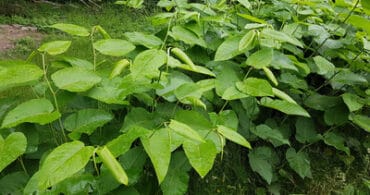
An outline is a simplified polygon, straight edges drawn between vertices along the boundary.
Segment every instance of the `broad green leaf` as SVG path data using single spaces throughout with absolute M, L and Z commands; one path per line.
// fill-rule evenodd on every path
M 8 128 L 13 127 L 25 122 L 41 124 L 42 125 L 49 123 L 59 118 L 61 115 L 58 111 L 54 111 L 54 108 L 52 104 L 49 100 L 45 99 L 33 99 L 26 102 L 24 102 L 20 104 L 16 107 L 10 111 L 8 112 L 3 121 L 2 124 L 1 128 Z
M 304 144 L 305 143 L 313 143 L 322 139 L 322 136 L 316 132 L 315 127 L 315 125 L 312 119 L 307 118 L 299 117 L 296 122 L 295 125 L 296 133 L 295 137 L 297 141 Z
M 210 116 L 210 120 L 212 121 L 213 126 L 221 125 L 230 129 L 237 132 L 239 124 L 239 120 L 237 114 L 232 110 L 223 110 L 217 114 L 213 112 L 207 114 Z
M 183 73 L 177 71 L 173 71 L 167 78 L 169 80 L 164 81 L 164 79 L 160 81 L 163 81 L 163 84 L 161 83 L 164 87 L 161 89 L 157 89 L 156 91 L 157 95 L 161 96 L 162 97 L 168 101 L 173 102 L 177 100 L 175 95 L 174 92 L 177 88 L 183 84 L 187 83 L 191 83 L 193 82 L 191 78 Z
M 344 152 L 348 155 L 350 155 L 350 149 L 344 145 L 346 140 L 345 139 L 344 137 L 334 132 L 328 132 L 324 134 L 324 141 L 327 145 L 335 147 L 335 148 Z
M 289 148 L 286 153 L 286 158 L 288 162 L 290 167 L 297 173 L 298 173 L 303 180 L 306 177 L 312 178 L 310 177 L 312 177 L 310 165 L 310 162 L 307 154 L 302 151 L 296 152 L 294 148 Z
M 160 76 L 159 75 L 159 68 L 166 63 L 167 59 L 167 55 L 164 51 L 160 50 L 153 49 L 151 50 L 146 50 L 142 52 L 136 56 L 132 66 L 130 66 L 130 70 L 134 77 L 140 77 L 138 76 L 152 78 Z
M 71 24 L 62 23 L 58 23 L 58 24 L 51 25 L 50 27 L 55 28 L 62 31 L 72 35 L 79 36 L 88 36 L 90 35 L 89 31 L 85 28 L 77 25 Z
M 188 172 L 189 170 L 190 172 L 191 167 L 184 153 L 185 152 L 175 152 L 172 156 L 170 165 L 169 170 L 166 177 L 160 186 L 162 190 L 164 195 L 182 195 L 186 193 L 188 188 L 189 178 L 190 178 Z
M 283 135 L 279 130 L 270 128 L 270 127 L 264 124 L 261 124 L 254 128 L 251 128 L 251 132 L 261 138 L 265 140 L 267 140 L 271 142 L 277 142 L 280 144 L 285 144 L 290 145 L 290 143 L 288 139 L 283 137 Z
M 200 142 L 205 142 L 203 138 L 199 135 L 197 131 L 193 130 L 192 128 L 185 124 L 172 119 L 168 127 L 174 131 L 178 134 L 189 139 Z
M 194 83 L 186 83 L 182 85 L 175 90 L 174 93 L 177 99 L 181 102 L 185 104 L 199 105 L 205 108 L 205 106 L 203 102 L 200 99 L 204 91 L 196 84 Z
M 363 129 L 368 132 L 370 132 L 370 117 L 363 115 L 355 114 L 351 114 L 349 118 L 350 120 Z
M 154 35 L 149 34 L 145 34 L 141 32 L 128 32 L 124 33 L 124 35 L 130 42 L 135 44 L 138 45 L 142 45 L 150 49 L 157 48 L 159 48 L 162 44 L 162 40 Z
M 242 37 L 239 43 L 239 51 L 243 51 L 247 49 L 252 45 L 256 35 L 256 31 L 255 30 L 251 30 Z
M 258 96 L 256 97 L 263 96 L 273 96 L 272 86 L 269 83 L 269 82 L 263 79 L 255 78 L 254 78 L 251 77 L 246 79 L 242 82 L 237 82 L 236 85 L 237 89 L 246 94 L 253 96 Z
M 193 32 L 181 26 L 177 25 L 178 26 L 174 26 L 169 34 L 172 37 L 176 40 L 179 41 L 183 41 L 183 42 L 192 46 L 194 45 L 198 45 L 202 47 L 206 47 L 206 42 L 200 37 L 199 37 Z
M 321 56 L 315 56 L 313 59 L 316 65 L 317 69 L 317 73 L 321 75 L 326 75 L 324 76 L 330 77 L 334 74 L 335 68 L 335 66 L 330 62 L 323 57 Z
M 259 148 L 255 148 L 249 152 L 248 156 L 250 165 L 252 170 L 258 173 L 262 178 L 266 180 L 268 184 L 271 184 L 274 173 L 273 172 L 273 168 L 276 163 L 276 159 L 277 157 L 273 150 L 271 148 L 265 147 L 257 147 Z
M 368 85 L 368 82 L 366 78 L 360 74 L 357 74 L 347 69 L 342 69 L 332 78 L 331 83 L 334 86 L 339 85 L 338 89 L 343 87 L 343 85 Z
M 216 75 L 215 86 L 216 90 L 216 94 L 219 96 L 223 96 L 226 90 L 230 88 L 235 86 L 235 82 L 241 81 L 242 76 L 241 71 L 241 69 L 238 64 L 236 64 L 228 61 L 226 62 L 217 62 L 216 67 L 215 65 L 214 71 Z
M 150 131 L 146 129 L 139 126 L 133 126 L 130 128 L 123 134 L 108 142 L 106 145 L 113 155 L 115 157 L 117 157 L 125 153 L 130 149 L 133 142 L 138 138 L 149 134 L 151 132 Z
M 125 5 L 132 8 L 138 9 L 142 8 L 142 6 L 144 2 L 144 0 L 126 0 L 124 1 L 116 1 L 115 4 L 121 5 Z
M 296 101 L 289 96 L 289 95 L 282 91 L 276 88 L 274 88 L 272 89 L 275 96 L 280 98 L 281 99 L 291 103 L 296 104 L 298 105 Z
M 105 55 L 114 56 L 118 57 L 123 56 L 127 54 L 135 49 L 135 46 L 131 43 L 127 41 L 118 39 L 104 39 L 98 41 L 93 44 L 94 49 L 98 50 L 101 53 Z
M 201 177 L 204 178 L 211 169 L 214 163 L 217 154 L 217 150 L 213 142 L 209 140 L 205 142 L 201 142 L 201 143 L 188 140 L 185 140 L 183 144 L 183 148 L 187 157 L 189 161 L 192 166 Z
M 143 145 L 146 152 L 150 158 L 157 176 L 158 182 L 160 185 L 164 179 L 167 173 L 170 162 L 171 156 L 171 146 L 169 136 L 169 131 L 166 129 L 158 129 L 160 130 L 155 130 L 152 135 L 141 137 L 141 141 Z
M 158 118 L 152 113 L 150 113 L 143 108 L 139 107 L 135 107 L 131 109 L 131 111 L 127 114 L 126 115 L 123 124 L 123 125 L 120 130 L 121 132 L 125 132 L 129 131 L 133 127 L 139 126 L 149 130 L 153 129 L 158 126 L 162 123 L 162 121 L 158 121 Z
M 239 43 L 242 37 L 238 36 L 233 36 L 235 37 L 230 37 L 225 40 L 217 49 L 216 53 L 215 54 L 215 61 L 221 61 L 230 59 L 242 53 L 243 52 L 239 51 Z
M 80 174 L 78 173 L 62 181 L 55 186 L 49 191 L 47 191 L 51 194 L 63 194 L 67 193 L 74 194 L 86 194 L 90 192 L 91 186 L 95 186 L 95 179 L 93 175 L 88 173 L 82 173 Z
M 81 68 L 72 67 L 70 68 L 65 68 L 56 72 L 55 73 L 51 75 L 51 77 L 54 83 L 58 88 L 66 90 L 72 92 L 83 92 L 88 90 L 101 81 L 101 76 L 100 78 L 97 74 L 90 70 L 81 69 Z
M 260 100 L 260 104 L 263 106 L 275 109 L 280 111 L 286 114 L 291 115 L 295 115 L 307 117 L 310 117 L 310 114 L 303 108 L 300 105 L 283 100 L 274 100 L 270 98 L 266 97 L 264 97 Z
M 336 106 L 325 110 L 324 116 L 324 120 L 326 124 L 330 126 L 335 125 L 341 125 L 347 122 L 348 120 L 348 118 L 349 112 L 347 108 L 344 104 L 340 104 Z
M 92 146 L 84 146 L 83 142 L 77 141 L 65 143 L 55 148 L 45 159 L 39 171 L 37 176 L 38 186 L 39 190 L 44 190 L 60 182 L 76 173 L 85 167 L 93 153 L 94 149 Z
M 87 96 L 105 103 L 110 104 L 117 104 L 124 105 L 129 103 L 123 99 L 125 99 L 125 95 L 120 95 L 125 92 L 126 92 L 131 89 L 123 88 L 121 88 L 122 78 L 120 77 L 115 77 L 111 79 L 105 78 L 101 79 L 103 80 L 99 83 L 100 84 L 95 86 L 87 92 Z
M 250 56 L 247 59 L 246 64 L 253 67 L 257 69 L 261 69 L 261 68 L 269 66 L 272 61 L 273 57 L 273 49 L 269 48 L 264 48 L 254 53 Z
M 274 50 L 273 54 L 273 58 L 270 64 L 270 66 L 274 68 L 275 69 L 284 69 L 296 71 L 298 72 L 298 69 L 290 58 L 286 55 L 278 51 Z M 308 71 L 309 73 L 309 69 L 307 66 Z M 297 62 L 298 64 L 298 59 Z
M 351 93 L 345 93 L 341 95 L 344 102 L 347 106 L 350 112 L 356 111 L 360 109 L 364 106 L 365 102 L 363 99 L 356 95 Z
M 49 54 L 50 55 L 56 55 L 61 54 L 67 51 L 71 44 L 71 41 L 51 41 L 53 42 L 49 42 L 45 43 L 38 48 L 38 51 L 43 52 L 45 52 Z
M 65 56 L 60 59 L 64 62 L 67 62 L 69 64 L 73 67 L 77 67 L 89 70 L 93 70 L 94 68 L 93 64 L 90 62 L 86 60 L 74 57 L 67 57 Z
M 304 47 L 302 43 L 300 41 L 293 37 L 288 35 L 283 32 L 278 31 L 271 29 L 266 28 L 262 30 L 261 35 L 261 36 L 269 39 L 273 39 L 278 41 L 285 42 L 292 44 L 301 48 L 303 48 Z
M 96 152 L 99 156 L 105 166 L 106 166 L 117 181 L 125 185 L 128 185 L 128 177 L 126 173 L 120 164 L 113 155 L 110 151 L 106 146 L 103 147 L 98 149 Z
M 20 132 L 14 132 L 9 135 L 5 140 L 0 136 L 0 172 L 6 167 L 14 161 L 21 155 L 26 151 L 27 144 L 27 140 L 24 134 Z
M 143 148 L 144 147 L 136 147 L 129 150 L 124 154 L 119 157 L 119 161 L 122 166 L 127 174 L 129 183 L 129 185 L 132 185 L 138 182 L 141 178 L 144 173 L 144 167 L 146 163 L 148 157 Z
M 43 75 L 43 71 L 36 65 L 25 63 L 27 62 L 19 61 L 0 61 L 0 91 L 2 91 L 8 89 L 12 87 L 28 85 L 34 81 L 37 81 Z
M 113 115 L 110 113 L 106 111 L 97 109 L 82 109 L 77 112 L 70 115 L 64 120 L 64 126 L 67 130 L 72 132 L 72 134 L 78 135 L 84 133 L 88 134 L 89 135 L 93 133 L 98 127 L 101 127 L 113 119 Z
M 231 141 L 247 148 L 252 149 L 252 148 L 249 142 L 242 136 L 236 131 L 224 126 L 220 125 L 217 126 L 217 131 L 223 136 L 227 139 Z
M 316 110 L 319 110 L 324 111 L 337 105 L 341 103 L 341 98 L 339 97 L 333 96 L 329 96 L 317 94 L 313 94 L 308 97 L 307 98 L 304 102 L 305 105 Z
M 29 176 L 25 173 L 20 171 L 18 172 L 14 172 L 7 174 L 0 179 L 0 194 L 22 194 L 23 192 L 23 190 L 29 179 Z M 0 170 L 1 172 L 1 168 Z
M 368 34 L 370 34 L 370 20 L 367 18 L 363 16 L 353 14 L 347 19 L 349 20 L 347 20 L 349 24 L 351 24 L 356 27 L 362 29 Z

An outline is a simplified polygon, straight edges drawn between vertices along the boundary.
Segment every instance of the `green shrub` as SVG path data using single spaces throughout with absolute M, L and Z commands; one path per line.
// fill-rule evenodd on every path
M 160 190 L 165 194 L 184 194 L 188 191 L 189 172 L 192 168 L 201 178 L 206 177 L 217 159 L 230 158 L 230 150 L 224 150 L 226 144 L 234 150 L 234 154 L 243 156 L 234 160 L 245 162 L 244 166 L 233 167 L 237 178 L 249 177 L 242 181 L 253 189 L 241 189 L 240 193 L 324 193 L 314 188 L 307 190 L 305 183 L 314 180 L 317 173 L 312 170 L 317 158 L 341 159 L 344 165 L 349 167 L 354 163 L 365 167 L 365 174 L 353 177 L 357 183 L 341 182 L 342 186 L 331 189 L 334 193 L 368 193 L 369 187 L 368 164 L 370 143 L 369 94 L 369 33 L 368 6 L 365 1 L 350 3 L 343 1 L 330 2 L 313 0 L 309 1 L 209 1 L 205 4 L 187 2 L 183 0 L 169 1 L 162 0 L 157 4 L 162 8 L 170 11 L 154 16 L 152 22 L 159 30 L 154 34 L 139 32 L 124 32 L 124 39 L 116 39 L 98 25 L 91 30 L 72 24 L 57 24 L 50 26 L 74 36 L 80 36 L 90 40 L 92 45 L 92 62 L 63 54 L 73 45 L 73 41 L 59 40 L 45 43 L 30 55 L 27 61 L 1 61 L 0 88 L 4 93 L 19 88 L 32 91 L 31 97 L 10 97 L 1 99 L 0 171 L 3 176 L 0 181 L 1 192 L 5 194 L 18 191 L 28 194 L 36 192 L 58 194 L 94 193 L 99 194 L 156 194 Z M 39 55 L 41 59 L 39 66 L 32 63 Z M 343 173 L 339 171 L 332 175 L 343 177 Z M 328 159 L 327 166 L 335 164 Z M 299 184 L 303 187 L 290 187 Z

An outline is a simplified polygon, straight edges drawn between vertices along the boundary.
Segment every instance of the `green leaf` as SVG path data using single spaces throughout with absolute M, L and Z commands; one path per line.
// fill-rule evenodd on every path
M 260 104 L 263 106 L 275 109 L 280 111 L 286 114 L 291 115 L 295 115 L 307 117 L 310 117 L 310 114 L 303 108 L 300 105 L 283 100 L 274 100 L 270 98 L 266 97 L 264 97 L 260 100 Z
M 182 195 L 186 193 L 188 188 L 189 178 L 190 178 L 188 173 L 187 173 L 191 168 L 191 167 L 184 153 L 185 152 L 175 152 L 172 156 L 170 165 L 169 170 L 166 177 L 160 186 L 162 190 L 164 195 Z
M 146 152 L 150 158 L 157 176 L 158 182 L 160 185 L 164 179 L 167 173 L 170 162 L 171 156 L 171 146 L 169 136 L 169 131 L 166 129 L 158 129 L 160 130 L 155 130 L 151 136 L 149 136 L 141 137 L 141 141 L 143 145 Z
M 158 77 L 159 75 L 159 68 L 166 63 L 167 59 L 167 55 L 164 51 L 155 49 L 150 49 L 152 50 L 146 50 L 142 52 L 136 56 L 132 66 L 130 66 L 130 70 L 134 77 L 143 76 L 150 78 Z
M 234 87 L 235 86 L 235 82 L 241 81 L 242 76 L 240 72 L 241 72 L 241 69 L 238 64 L 236 64 L 228 61 L 226 62 L 218 62 L 216 67 L 214 69 L 216 76 L 215 84 L 216 92 L 218 96 L 223 96 L 226 90 L 230 88 L 230 86 Z
M 264 147 L 259 147 L 254 149 L 250 151 L 248 155 L 249 161 L 249 163 L 253 171 L 257 172 L 262 178 L 266 180 L 268 184 L 271 184 L 273 176 L 273 167 L 276 162 L 276 155 L 273 150 L 270 149 L 272 148 Z
M 90 158 L 93 154 L 94 148 L 90 146 L 84 146 L 83 142 L 77 141 L 65 143 L 57 147 L 47 156 L 42 165 L 36 177 L 38 182 L 38 187 L 40 191 L 45 190 L 50 187 L 60 182 L 76 173 L 85 167 L 85 165 L 89 162 Z
M 58 88 L 66 90 L 72 92 L 83 92 L 88 90 L 101 81 L 101 79 L 97 74 L 90 70 L 81 69 L 81 68 L 72 67 L 70 68 L 65 68 L 56 72 L 55 73 L 51 75 L 51 77 L 54 83 Z
M 203 138 L 199 135 L 197 131 L 193 130 L 192 128 L 185 124 L 172 119 L 168 127 L 170 128 L 178 134 L 189 139 L 200 142 L 205 142 Z
M 45 43 L 38 48 L 38 51 L 43 52 L 45 52 L 49 54 L 50 55 L 56 55 L 61 54 L 67 51 L 71 44 L 71 41 L 51 41 L 53 42 L 49 42 Z
M 125 185 L 128 185 L 128 177 L 126 173 L 120 164 L 112 154 L 109 149 L 105 146 L 103 147 L 98 149 L 96 152 L 99 156 L 103 163 L 109 170 L 110 172 L 114 177 L 117 181 Z
M 256 35 L 256 31 L 255 30 L 251 30 L 242 37 L 239 43 L 239 51 L 243 51 L 248 49 L 253 43 Z
M 133 142 L 138 138 L 149 134 L 151 132 L 150 131 L 144 128 L 137 126 L 133 126 L 130 128 L 123 134 L 108 142 L 106 145 L 113 155 L 115 157 L 117 157 L 125 153 L 130 149 Z
M 347 19 L 349 20 L 347 20 L 349 24 L 351 24 L 356 27 L 364 30 L 368 34 L 370 34 L 370 20 L 368 18 L 358 15 L 353 14 Z
M 269 48 L 264 48 L 254 53 L 250 56 L 247 59 L 246 64 L 253 67 L 257 69 L 261 69 L 261 68 L 269 66 L 272 61 L 273 57 L 273 49 Z
M 114 56 L 118 57 L 123 56 L 127 54 L 135 49 L 135 46 L 131 43 L 127 41 L 118 39 L 104 39 L 98 41 L 93 44 L 94 49 L 98 50 L 101 53 L 105 55 Z
M 51 25 L 50 27 L 55 28 L 72 35 L 79 36 L 88 36 L 90 35 L 89 31 L 85 28 L 77 25 L 71 24 L 62 23 L 58 23 L 58 24 Z
M 176 101 L 176 97 L 174 93 L 174 92 L 177 88 L 183 84 L 193 82 L 192 79 L 183 73 L 177 71 L 173 71 L 167 78 L 168 80 L 162 82 L 167 82 L 162 84 L 164 87 L 161 89 L 157 89 L 156 91 L 157 95 L 161 96 L 162 97 L 167 100 L 167 101 L 172 102 Z
M 84 194 L 88 193 L 92 186 L 96 185 L 95 184 L 95 179 L 93 175 L 91 174 L 86 173 L 82 174 L 77 173 L 59 183 L 50 190 L 51 195 L 52 194 L 62 194 L 66 193 L 77 194 Z M 23 193 L 26 194 L 28 193 Z
M 236 85 L 237 89 L 246 94 L 253 96 L 273 96 L 272 86 L 269 83 L 269 82 L 263 79 L 255 78 L 253 78 L 251 77 L 246 79 L 242 82 L 237 82 Z
M 211 169 L 214 163 L 217 154 L 217 150 L 213 142 L 209 140 L 206 141 L 201 143 L 188 140 L 185 140 L 183 144 L 183 148 L 187 157 L 189 161 L 192 166 L 201 177 L 204 178 Z
M 108 104 L 117 104 L 124 105 L 128 104 L 128 102 L 124 100 L 126 94 L 122 95 L 120 94 L 127 91 L 125 90 L 131 90 L 126 88 L 121 88 L 122 78 L 120 77 L 116 77 L 111 79 L 105 78 L 103 77 L 102 81 L 97 85 L 88 91 L 86 95 L 92 98 Z
M 315 131 L 315 125 L 312 119 L 307 118 L 299 117 L 295 123 L 296 133 L 295 137 L 297 141 L 304 144 L 305 143 L 313 143 L 322 139 L 322 136 Z
M 23 192 L 23 190 L 29 179 L 29 177 L 26 173 L 22 172 L 13 172 L 6 175 L 0 179 L 0 194 L 22 194 Z M 0 170 L 1 172 L 1 168 Z
M 28 85 L 34 81 L 37 81 L 43 75 L 43 71 L 36 65 L 26 63 L 28 62 L 16 61 L 0 61 L 0 91 L 2 91 L 8 89 L 12 87 Z
M 251 128 L 251 132 L 261 138 L 265 140 L 267 140 L 271 142 L 278 142 L 278 143 L 290 145 L 290 143 L 288 139 L 283 137 L 283 135 L 279 130 L 270 128 L 270 127 L 264 124 L 261 124 L 254 128 Z
M 370 118 L 368 116 L 356 114 L 351 114 L 349 118 L 350 120 L 363 129 L 368 132 L 370 132 Z
M 27 122 L 31 123 L 35 123 L 43 125 L 51 122 L 59 118 L 62 115 L 57 111 L 53 112 L 54 108 L 52 104 L 49 100 L 45 99 L 33 99 L 26 102 L 24 102 L 20 104 L 15 108 L 8 112 L 3 121 L 2 124 L 1 128 L 8 128 L 16 126 L 19 124 Z
M 235 37 L 230 37 L 225 40 L 218 48 L 215 54 L 215 61 L 221 61 L 230 59 L 242 53 L 243 52 L 239 51 L 239 43 L 242 37 L 238 36 L 233 36 Z
M 146 161 L 148 157 L 143 148 L 141 147 L 136 147 L 129 150 L 124 154 L 119 157 L 119 161 L 127 174 L 129 179 L 129 185 L 132 185 L 138 182 L 141 178 L 144 173 L 144 166 L 146 165 Z
M 239 13 L 236 14 L 241 17 L 250 21 L 259 23 L 263 24 L 267 24 L 267 23 L 266 21 L 255 17 L 251 15 Z
M 323 57 L 321 56 L 315 56 L 313 59 L 316 65 L 317 69 L 317 73 L 321 75 L 326 75 L 324 76 L 330 77 L 334 74 L 335 68 L 335 66 L 330 62 Z
M 159 48 L 162 44 L 162 40 L 154 35 L 149 34 L 145 34 L 141 32 L 128 32 L 124 33 L 124 35 L 130 42 L 135 44 L 136 45 L 142 45 L 150 49 L 157 48 Z
M 340 103 L 341 103 L 341 99 L 339 97 L 333 96 L 327 96 L 318 94 L 314 94 L 310 96 L 306 98 L 306 99 L 304 102 L 305 105 L 316 110 L 319 110 L 324 111 L 337 105 Z
M 286 158 L 288 162 L 290 167 L 297 173 L 299 174 L 302 179 L 303 179 L 306 177 L 312 178 L 312 176 L 310 166 L 310 162 L 307 154 L 302 151 L 296 152 L 294 148 L 289 148 L 286 153 Z
M 324 141 L 327 145 L 335 147 L 335 148 L 344 152 L 348 155 L 350 155 L 350 149 L 344 145 L 346 140 L 345 139 L 344 137 L 336 133 L 332 132 L 328 132 L 324 134 Z
M 0 136 L 0 172 L 19 157 L 21 155 L 26 151 L 27 144 L 27 140 L 24 134 L 20 132 L 14 132 L 9 135 L 5 140 Z
M 324 116 L 324 120 L 326 124 L 330 126 L 335 125 L 341 125 L 347 122 L 348 120 L 349 111 L 348 110 L 346 106 L 342 104 L 340 104 L 336 106 L 325 110 Z
M 292 44 L 301 48 L 303 48 L 304 47 L 302 43 L 300 41 L 293 37 L 288 35 L 283 32 L 278 31 L 271 29 L 266 28 L 262 30 L 261 35 L 261 36 L 269 39 L 273 39 L 282 42 L 286 42 Z
M 223 136 L 227 139 L 231 141 L 247 148 L 252 149 L 252 148 L 249 142 L 242 136 L 236 131 L 224 126 L 220 125 L 217 126 L 217 131 Z
M 194 45 L 198 45 L 202 47 L 206 47 L 206 42 L 200 37 L 199 37 L 193 32 L 181 26 L 176 25 L 178 26 L 174 26 L 169 34 L 172 37 L 176 40 L 179 41 L 183 41 L 183 42 L 192 46 Z
M 82 109 L 77 112 L 70 115 L 64 120 L 64 126 L 67 130 L 72 132 L 72 134 L 78 134 L 85 133 L 89 135 L 93 133 L 98 127 L 101 127 L 113 119 L 113 115 L 112 114 L 107 112 L 107 111 L 96 109 Z
M 361 109 L 364 106 L 365 102 L 365 101 L 358 96 L 354 94 L 350 93 L 345 93 L 341 95 L 344 102 L 347 106 L 350 112 L 356 111 Z
M 131 109 L 131 110 L 126 116 L 124 120 L 122 128 L 119 130 L 122 132 L 126 132 L 130 130 L 133 127 L 137 126 L 142 127 L 148 129 L 153 129 L 159 125 L 163 121 L 158 121 L 158 118 L 157 118 L 151 113 L 140 107 L 135 107 Z
M 68 57 L 64 56 L 60 59 L 64 62 L 67 62 L 69 64 L 73 67 L 77 67 L 89 70 L 93 70 L 94 68 L 93 64 L 90 62 L 86 60 L 74 57 Z

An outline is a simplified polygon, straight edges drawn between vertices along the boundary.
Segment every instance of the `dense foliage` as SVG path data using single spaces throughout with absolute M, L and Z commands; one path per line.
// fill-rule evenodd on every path
M 0 193 L 51 194 L 104 194 L 108 193 L 123 194 L 186 194 L 192 167 L 202 179 L 211 170 L 216 159 L 223 160 L 225 144 L 236 143 L 247 160 L 243 168 L 261 178 L 259 192 L 267 190 L 278 195 L 279 185 L 315 179 L 311 167 L 310 148 L 317 146 L 319 155 L 327 155 L 323 151 L 333 151 L 348 167 L 357 160 L 361 165 L 369 166 L 370 130 L 369 52 L 370 48 L 370 4 L 366 1 L 353 1 L 290 0 L 252 1 L 244 0 L 230 1 L 214 0 L 203 3 L 188 3 L 184 0 L 159 0 L 158 5 L 164 11 L 151 18 L 156 31 L 150 34 L 143 32 L 124 32 L 125 39 L 115 39 L 100 26 L 86 27 L 61 23 L 49 26 L 74 36 L 89 39 L 92 45 L 92 61 L 64 55 L 74 41 L 58 40 L 45 43 L 32 53 L 26 61 L 0 61 L 0 117 L 1 121 L 0 138 Z M 342 189 L 352 193 L 368 193 L 370 188 L 370 177 L 365 175 L 357 185 Z M 140 8 L 143 1 L 127 1 L 118 3 Z M 30 95 L 12 96 L 14 90 L 21 90 Z

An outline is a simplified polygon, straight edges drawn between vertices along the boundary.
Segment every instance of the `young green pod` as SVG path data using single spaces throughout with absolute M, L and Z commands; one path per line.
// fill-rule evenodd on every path
M 130 63 L 127 59 L 123 59 L 119 61 L 115 64 L 115 65 L 111 73 L 109 78 L 111 79 L 117 76 L 122 73 L 122 72 L 126 67 L 130 65 Z
M 103 163 L 108 169 L 117 181 L 125 185 L 128 185 L 128 177 L 126 173 L 120 164 L 113 155 L 110 151 L 105 145 L 104 147 L 102 147 L 97 150 L 97 154 L 98 154 L 100 158 Z
M 272 83 L 276 86 L 278 85 L 278 82 L 276 78 L 270 69 L 266 67 L 262 67 L 262 68 L 266 75 Z
M 94 28 L 102 35 L 104 39 L 111 39 L 111 36 L 99 25 L 94 26 Z
M 191 69 L 195 70 L 196 69 L 195 65 L 186 53 L 181 50 L 182 49 L 176 48 L 172 48 L 171 51 L 175 56 L 183 62 L 191 67 Z
M 272 88 L 273 92 L 273 94 L 277 97 L 278 97 L 283 100 L 287 101 L 291 103 L 297 104 L 297 102 L 289 96 L 289 95 L 282 91 L 276 88 Z

